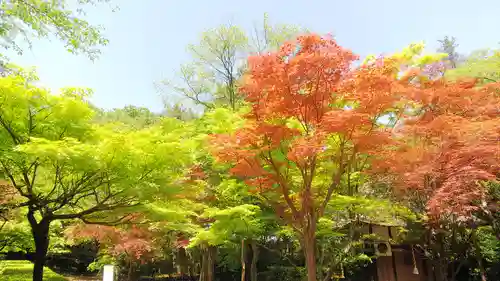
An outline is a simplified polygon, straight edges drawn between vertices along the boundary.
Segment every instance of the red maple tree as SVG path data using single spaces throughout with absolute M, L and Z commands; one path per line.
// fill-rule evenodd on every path
M 76 239 L 95 239 L 103 249 L 107 250 L 110 255 L 115 257 L 124 256 L 126 261 L 131 264 L 139 262 L 140 263 L 151 260 L 155 257 L 155 241 L 153 233 L 142 227 L 133 225 L 126 229 L 114 226 L 87 224 L 77 224 L 68 229 L 67 234 L 70 237 Z
M 401 88 L 405 88 L 408 83 L 403 79 L 397 79 L 398 68 L 389 59 L 382 59 L 354 68 L 353 63 L 358 57 L 351 52 L 339 46 L 333 38 L 307 34 L 285 44 L 276 52 L 248 58 L 248 70 L 239 90 L 252 109 L 246 116 L 246 126 L 231 134 L 214 135 L 215 154 L 219 160 L 234 163 L 231 173 L 244 180 L 270 204 L 281 218 L 299 234 L 306 261 L 308 280 L 316 280 L 315 239 L 318 219 L 322 217 L 332 196 L 341 190 L 343 178 L 355 171 L 362 171 L 367 167 L 368 159 L 391 141 L 391 133 L 379 119 L 388 113 L 399 114 L 396 104 L 401 100 Z
M 485 86 L 477 86 L 475 80 L 448 81 L 442 78 L 434 80 L 418 79 L 419 83 L 407 94 L 411 101 L 411 110 L 402 118 L 395 135 L 398 145 L 384 151 L 376 166 L 379 172 L 384 168 L 396 176 L 396 183 L 404 190 L 413 189 L 426 196 L 428 212 L 432 218 L 437 219 L 450 214 L 463 219 L 470 219 L 475 212 L 483 212 L 491 217 L 490 205 L 495 203 L 489 197 L 485 184 L 488 181 L 498 181 L 500 169 L 500 84 L 489 84 Z M 417 70 L 413 75 L 414 78 L 422 78 Z

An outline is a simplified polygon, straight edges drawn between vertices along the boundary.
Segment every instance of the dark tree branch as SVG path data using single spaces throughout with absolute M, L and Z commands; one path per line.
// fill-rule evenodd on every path
M 22 142 L 20 138 L 21 137 L 18 137 L 10 126 L 2 117 L 0 114 L 0 124 L 7 132 L 10 136 L 12 140 L 15 145 L 21 144 Z
M 486 77 L 477 77 L 480 79 L 486 80 L 491 82 L 496 83 L 497 81 L 493 79 Z
M 269 151 L 268 157 L 264 156 L 263 157 L 272 167 L 275 173 L 282 191 L 282 193 L 287 204 L 290 208 L 294 217 L 298 219 L 299 217 L 300 219 L 300 214 L 292 200 L 290 196 L 290 188 L 283 177 L 283 176 L 279 170 L 278 166 L 276 164 L 273 160 L 271 155 Z
M 95 206 L 85 210 L 79 212 L 66 214 L 53 214 L 49 216 L 53 220 L 81 219 L 89 215 L 105 211 L 109 211 L 118 209 L 123 208 L 133 207 L 139 205 L 139 203 L 133 203 L 127 200 L 121 200 L 124 202 L 119 202 L 107 204 L 98 204 Z M 134 200 L 133 198 L 129 200 Z
M 109 226 L 125 225 L 131 223 L 132 223 L 130 219 L 130 215 L 127 214 L 127 215 L 122 216 L 119 218 L 115 220 L 111 221 L 105 221 L 101 220 L 95 221 L 84 217 L 80 218 L 79 219 L 86 224 L 102 225 Z M 135 221 L 134 224 L 137 224 Z M 132 207 L 134 206 L 130 206 L 128 207 Z

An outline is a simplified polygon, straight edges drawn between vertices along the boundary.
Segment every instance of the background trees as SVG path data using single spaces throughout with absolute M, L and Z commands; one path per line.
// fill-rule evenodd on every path
M 402 188 L 408 199 L 408 205 L 418 212 L 425 212 L 427 216 L 422 219 L 426 234 L 420 238 L 420 244 L 433 263 L 432 269 L 436 274 L 436 280 L 455 280 L 462 266 L 470 259 L 480 268 L 482 280 L 486 279 L 483 254 L 478 244 L 474 244 L 476 230 L 481 229 L 491 237 L 495 234 L 495 218 L 489 215 L 488 226 L 484 229 L 484 216 L 491 213 L 492 207 L 490 181 L 498 182 L 498 160 L 491 159 L 497 152 L 495 126 L 498 121 L 492 105 L 498 104 L 496 88 L 493 84 L 485 84 L 482 79 L 465 79 L 457 73 L 466 73 L 457 70 L 465 66 L 462 64 L 451 70 L 439 70 L 445 75 L 429 75 L 429 69 L 421 66 L 413 67 L 409 70 L 412 74 L 412 93 L 409 97 L 408 110 L 402 115 L 399 124 L 395 128 L 395 145 L 378 155 L 387 157 L 384 167 L 389 169 L 397 181 L 391 181 L 391 186 Z M 463 255 L 466 251 L 474 252 L 471 256 Z
M 242 97 L 239 93 L 238 86 L 239 81 L 246 68 L 246 60 L 249 55 L 275 50 L 285 41 L 293 38 L 305 30 L 297 26 L 283 24 L 274 26 L 270 24 L 268 17 L 265 13 L 262 27 L 256 25 L 252 33 L 248 33 L 238 26 L 231 24 L 221 25 L 216 28 L 208 30 L 201 34 L 199 44 L 188 45 L 188 50 L 193 59 L 191 63 L 181 65 L 178 79 L 166 80 L 159 84 L 161 90 L 172 99 L 172 92 L 180 94 L 181 98 L 189 99 L 192 104 L 200 106 L 204 109 L 212 109 L 216 107 L 227 107 L 234 110 L 242 106 Z
M 457 68 L 458 64 L 460 63 L 462 59 L 461 55 L 457 52 L 457 47 L 459 46 L 455 37 L 453 37 L 445 36 L 442 40 L 438 40 L 438 41 L 441 45 L 437 52 L 439 52 L 447 54 L 447 60 L 451 69 Z

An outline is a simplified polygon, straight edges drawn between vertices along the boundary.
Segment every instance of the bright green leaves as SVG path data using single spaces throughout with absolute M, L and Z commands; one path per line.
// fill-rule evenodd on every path
M 328 212 L 337 213 L 345 212 L 344 215 L 347 215 L 347 211 L 350 211 L 364 218 L 364 219 L 373 223 L 392 224 L 400 224 L 404 219 L 416 220 L 415 215 L 407 208 L 401 205 L 395 203 L 388 200 L 366 197 L 359 195 L 353 196 L 337 195 L 332 197 L 332 198 L 328 205 Z
M 334 229 L 339 226 L 335 224 L 339 222 L 337 222 L 325 217 L 323 217 L 318 219 L 318 228 L 316 234 L 319 237 L 327 236 L 331 238 L 335 238 L 347 236 L 343 233 L 337 232 L 334 231 Z
M 243 205 L 221 209 L 215 208 L 209 208 L 203 213 L 202 217 L 208 219 L 213 219 L 214 221 L 209 228 L 198 233 L 191 241 L 191 246 L 195 246 L 205 242 L 211 245 L 219 245 L 227 243 L 232 240 L 238 240 L 252 237 L 260 232 L 262 228 L 262 222 L 259 220 L 260 210 L 259 206 L 246 204 Z
M 36 235 L 48 236 L 55 231 L 59 231 L 58 221 L 80 219 L 86 222 L 116 224 L 127 220 L 152 222 L 151 227 L 166 229 L 155 219 L 159 216 L 174 223 L 168 227 L 193 233 L 198 232 L 197 226 L 190 224 L 184 225 L 191 214 L 179 205 L 166 203 L 183 201 L 178 198 L 178 194 L 185 194 L 190 191 L 184 187 L 186 171 L 197 160 L 195 151 L 199 146 L 199 141 L 192 138 L 194 126 L 171 118 L 166 118 L 150 124 L 141 126 L 131 126 L 122 122 L 95 124 L 93 109 L 86 100 L 90 93 L 87 89 L 64 88 L 59 95 L 54 95 L 46 90 L 33 85 L 27 76 L 13 75 L 0 78 L 1 101 L 0 114 L 0 179 L 9 182 L 19 195 L 15 202 L 7 202 L 25 213 L 23 217 L 29 219 L 13 223 L 13 227 L 27 226 L 31 231 L 5 229 L 0 236 L 17 231 L 16 240 L 29 239 Z M 58 237 L 50 237 L 53 249 L 65 242 Z M 126 108 L 128 116 L 142 115 L 142 111 Z M 45 234 L 34 231 L 46 223 L 52 226 L 44 228 Z
M 286 125 L 288 128 L 297 130 L 301 132 L 302 133 L 304 133 L 304 127 L 303 127 L 301 122 L 296 118 L 288 118 L 286 121 Z
M 394 65 L 394 71 L 395 75 L 401 75 L 402 68 L 404 69 L 423 68 L 437 63 L 442 62 L 449 56 L 445 53 L 424 53 L 425 45 L 422 41 L 417 43 L 413 43 L 404 48 L 399 52 L 397 52 L 389 56 L 384 58 L 384 63 L 390 63 Z M 369 64 L 377 62 L 377 57 L 373 55 L 369 55 L 364 60 L 363 64 Z
M 15 147 L 14 151 L 22 155 L 27 157 L 26 161 L 33 162 L 44 163 L 57 162 L 71 165 L 73 170 L 74 169 L 85 171 L 88 170 L 100 169 L 101 165 L 96 165 L 96 161 L 88 161 L 95 157 L 95 149 L 94 145 L 82 143 L 73 138 L 65 138 L 61 140 L 55 140 L 55 141 L 42 138 L 31 138 L 29 142 Z
M 204 133 L 216 134 L 229 133 L 233 132 L 234 130 L 243 126 L 245 121 L 239 112 L 234 112 L 224 108 L 216 108 L 216 109 L 209 111 L 200 119 L 199 124 L 199 132 Z
M 11 251 L 16 252 L 29 252 L 34 250 L 34 244 L 32 236 L 30 227 L 27 221 L 22 222 L 16 221 L 10 221 L 5 224 L 0 231 L 0 240 L 4 246 L 0 251 L 3 252 L 7 252 Z
M 1 6 L 2 14 L 0 18 L 0 36 L 2 39 L 1 45 L 5 48 L 12 48 L 19 53 L 23 53 L 21 47 L 16 43 L 17 35 L 21 34 L 28 43 L 31 43 L 29 36 L 31 32 L 38 37 L 46 37 L 52 34 L 65 43 L 67 50 L 72 53 L 84 53 L 94 60 L 100 53 L 99 47 L 107 44 L 109 41 L 102 36 L 102 27 L 92 25 L 81 18 L 81 6 L 85 4 L 95 4 L 99 2 L 107 2 L 107 0 L 92 0 L 78 1 L 70 4 L 64 1 L 23 0 L 25 1 L 2 1 Z
M 29 253 L 35 251 L 35 246 L 30 226 L 27 220 L 23 220 L 26 214 L 27 210 L 17 210 L 17 216 L 14 217 L 3 226 L 0 231 L 0 253 L 17 252 Z M 51 252 L 63 252 L 65 248 L 65 242 L 67 242 L 63 234 L 64 228 L 61 222 L 53 222 L 51 225 L 51 230 L 49 234 L 51 240 L 51 244 L 49 250 Z
M 160 118 L 159 115 L 152 112 L 147 108 L 132 106 L 129 105 L 123 108 L 110 110 L 108 111 L 102 110 L 98 110 L 95 119 L 96 122 L 104 125 L 108 125 L 112 123 L 118 126 L 129 127 L 133 129 L 141 129 L 149 126 L 158 122 Z
M 86 174 L 91 174 L 109 177 L 107 187 L 113 186 L 125 194 L 134 195 L 138 198 L 150 198 L 154 194 L 182 177 L 183 169 L 191 162 L 190 141 L 186 140 L 181 143 L 178 133 L 164 134 L 158 127 L 145 130 L 128 132 L 95 132 L 97 139 L 90 143 L 80 142 L 75 139 L 70 138 L 54 141 L 43 139 L 32 139 L 29 143 L 18 146 L 16 150 L 26 156 L 29 163 L 36 163 L 40 164 L 36 185 L 42 190 L 49 192 L 55 182 L 51 179 L 58 173 L 62 174 L 57 183 L 67 187 L 77 178 L 84 179 Z
M 152 202 L 159 199 L 170 200 L 182 190 L 181 182 L 184 178 L 186 167 L 190 167 L 195 159 L 195 150 L 199 145 L 197 140 L 191 138 L 193 127 L 176 119 L 166 118 L 154 125 L 141 129 L 119 126 L 112 124 L 99 125 L 92 123 L 94 112 L 86 100 L 90 92 L 84 89 L 66 88 L 58 95 L 54 95 L 43 89 L 34 86 L 20 74 L 0 78 L 0 89 L 4 94 L 1 98 L 2 105 L 0 109 L 0 132 L 2 177 L 8 180 L 27 201 L 21 202 L 38 210 L 42 216 L 48 216 L 54 219 L 69 219 L 92 215 L 95 219 L 94 213 L 106 211 L 109 216 L 120 216 L 112 210 Z
M 249 196 L 248 187 L 244 183 L 235 179 L 225 179 L 215 188 L 219 196 L 224 202 L 224 204 L 231 205 L 239 205 L 251 196 Z
M 413 43 L 408 46 L 398 53 L 392 54 L 391 58 L 395 59 L 403 65 L 414 66 L 419 66 L 419 67 L 441 61 L 448 56 L 444 53 L 432 54 L 422 54 L 426 45 L 422 42 L 418 43 Z
M 83 92 L 87 95 L 88 91 L 77 89 L 65 89 L 62 94 L 57 96 L 50 94 L 47 90 L 33 86 L 23 74 L 4 77 L 0 78 L 0 90 L 2 94 L 0 98 L 0 117 L 2 128 L 0 135 L 3 143 L 9 143 L 20 144 L 26 142 L 32 137 L 40 137 L 52 140 L 59 139 L 63 137 L 83 138 L 90 127 L 89 121 L 93 114 L 84 98 Z
M 487 261 L 493 263 L 500 261 L 500 240 L 495 237 L 495 233 L 491 226 L 484 226 L 477 229 L 478 245 L 480 249 L 482 257 Z
M 457 68 L 447 71 L 446 78 L 453 79 L 464 77 L 471 77 L 480 79 L 484 83 L 488 83 L 500 81 L 500 50 L 479 50 L 472 53 L 463 64 L 459 65 Z

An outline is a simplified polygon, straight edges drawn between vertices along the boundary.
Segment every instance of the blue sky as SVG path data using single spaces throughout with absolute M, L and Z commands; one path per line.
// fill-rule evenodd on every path
M 162 110 L 162 100 L 154 86 L 154 82 L 173 77 L 180 64 L 189 61 L 185 46 L 197 41 L 199 34 L 206 29 L 230 22 L 250 29 L 254 23 L 262 22 L 264 12 L 268 12 L 271 23 L 286 23 L 300 25 L 314 32 L 325 33 L 331 32 L 342 45 L 361 55 L 394 52 L 412 42 L 424 40 L 430 50 L 437 48 L 437 40 L 449 35 L 456 36 L 460 44 L 459 51 L 465 54 L 477 48 L 497 47 L 500 40 L 497 30 L 500 25 L 500 0 L 444 0 L 432 1 L 428 0 L 412 1 L 380 0 L 320 1 L 316 0 L 302 1 L 259 0 L 243 1 L 213 0 L 206 1 L 200 0 L 113 0 L 121 9 L 114 13 L 106 4 L 88 10 L 87 19 L 93 23 L 101 24 L 106 28 L 105 35 L 110 41 L 109 45 L 103 48 L 101 57 L 93 63 L 84 55 L 78 56 L 67 53 L 60 42 L 52 40 L 35 41 L 32 50 L 27 50 L 22 56 L 12 55 L 12 61 L 23 66 L 36 66 L 43 85 L 55 89 L 66 86 L 80 86 L 93 88 L 95 92 L 92 101 L 98 106 L 105 108 L 121 107 L 129 104 L 147 107 L 155 111 Z

